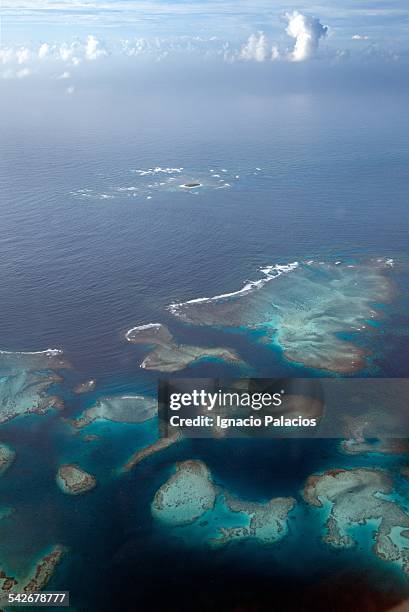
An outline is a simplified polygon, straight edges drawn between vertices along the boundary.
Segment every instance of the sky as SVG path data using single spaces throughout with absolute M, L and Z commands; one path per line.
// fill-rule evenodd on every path
M 409 62 L 409 6 L 407 0 L 329 0 L 325 2 L 300 0 L 198 0 L 194 1 L 134 0 L 2 0 L 0 59 L 0 76 L 6 80 L 31 80 L 38 77 L 64 82 L 66 94 L 75 92 L 75 76 L 100 74 L 103 66 L 112 73 L 114 62 L 122 62 L 120 70 L 126 71 L 132 63 L 187 63 L 198 60 L 226 66 L 234 64 L 276 66 L 280 72 L 286 65 L 290 75 L 291 65 L 320 60 L 328 66 L 367 64 L 383 67 L 385 74 L 400 67 L 401 79 L 406 79 Z
M 318 17 L 331 26 L 339 39 L 345 41 L 356 35 L 367 36 L 380 41 L 408 44 L 409 24 L 408 0 L 329 0 L 325 2 L 300 0 L 198 0 L 194 1 L 134 0 L 2 0 L 2 34 L 5 42 L 49 38 L 62 39 L 66 37 L 87 34 L 91 31 L 95 34 L 118 38 L 125 36 L 151 37 L 156 36 L 220 36 L 224 38 L 234 40 L 261 29 L 279 38 L 282 33 L 280 19 L 285 13 L 297 10 L 302 13 Z

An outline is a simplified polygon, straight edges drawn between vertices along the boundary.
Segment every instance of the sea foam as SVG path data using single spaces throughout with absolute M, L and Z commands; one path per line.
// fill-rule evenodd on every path
M 173 303 L 168 306 L 168 310 L 177 317 L 179 308 L 180 308 L 188 304 L 193 304 L 201 302 L 213 302 L 249 293 L 260 288 L 268 282 L 283 274 L 286 274 L 295 270 L 299 266 L 299 262 L 296 261 L 291 263 L 270 265 L 259 269 L 260 272 L 264 274 L 264 277 L 260 279 L 252 281 L 247 281 L 243 287 L 239 290 L 210 297 L 202 297 L 178 303 Z

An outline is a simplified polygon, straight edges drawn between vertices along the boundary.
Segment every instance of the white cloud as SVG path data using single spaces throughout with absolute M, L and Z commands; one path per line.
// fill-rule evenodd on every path
M 14 60 L 14 53 L 13 49 L 9 48 L 2 48 L 4 49 L 0 49 L 0 60 L 2 64 L 7 64 Z
M 18 64 L 20 65 L 28 62 L 30 59 L 31 54 L 29 49 L 25 47 L 22 47 L 16 50 L 16 59 Z
M 334 56 L 334 61 L 338 62 L 342 62 L 346 61 L 350 59 L 350 51 L 346 49 L 337 49 Z
M 50 45 L 47 43 L 42 43 L 39 48 L 38 53 L 38 58 L 40 59 L 44 59 L 49 53 L 50 49 Z
M 69 44 L 67 43 L 63 43 L 58 47 L 53 47 L 53 56 L 59 58 L 65 63 L 69 63 L 75 66 L 79 65 L 81 62 L 81 58 L 85 53 L 85 47 L 78 42 L 74 41 Z
M 276 46 L 272 46 L 264 32 L 261 31 L 256 34 L 254 33 L 250 35 L 246 43 L 241 48 L 236 57 L 241 60 L 263 62 L 269 60 L 273 61 L 279 58 L 280 54 L 278 49 Z M 235 59 L 235 55 L 230 59 Z
M 30 74 L 44 72 L 51 78 L 64 79 L 70 78 L 71 74 L 65 67 L 73 68 L 79 65 L 84 60 L 93 60 L 108 55 L 101 43 L 95 36 L 89 35 L 85 41 L 76 40 L 69 42 L 55 43 L 43 42 L 34 46 L 0 47 L 0 64 L 8 66 L 0 75 L 6 79 L 22 78 Z M 60 74 L 56 77 L 55 67 L 62 63 L 63 67 Z
M 75 87 L 73 86 L 71 86 L 66 89 L 66 93 L 69 95 L 72 95 L 75 91 Z
M 85 47 L 85 55 L 86 59 L 91 60 L 95 60 L 99 57 L 107 55 L 107 51 L 101 47 L 101 42 L 93 35 L 88 35 L 87 40 Z
M 60 81 L 68 80 L 77 72 L 76 67 L 82 65 L 78 72 L 84 72 L 92 67 L 97 59 L 106 57 L 127 58 L 123 65 L 124 69 L 134 60 L 136 65 L 140 56 L 149 61 L 157 61 L 174 58 L 183 62 L 188 55 L 190 59 L 197 57 L 217 61 L 235 62 L 239 61 L 263 63 L 268 63 L 276 60 L 298 62 L 309 59 L 317 53 L 321 40 L 328 33 L 328 27 L 322 24 L 319 19 L 310 17 L 298 11 L 293 11 L 285 14 L 285 32 L 294 40 L 293 45 L 279 47 L 262 31 L 255 32 L 239 45 L 215 36 L 209 38 L 189 35 L 166 38 L 159 37 L 149 38 L 115 39 L 107 44 L 93 34 L 81 39 L 77 38 L 62 42 L 42 42 L 0 48 L 0 77 L 12 79 L 22 78 L 30 74 Z M 390 61 L 399 59 L 399 55 L 393 50 L 389 51 L 370 43 L 366 44 L 356 44 L 354 51 L 357 57 L 375 60 Z M 349 51 L 330 47 L 324 51 L 326 59 L 332 61 L 346 60 L 349 56 Z M 360 41 L 367 41 L 370 36 L 348 32 L 349 40 Z M 74 89 L 63 82 L 61 92 L 73 93 Z
M 286 29 L 286 33 L 291 37 L 295 39 L 295 44 L 293 49 L 287 58 L 293 61 L 303 61 L 314 56 L 318 49 L 320 39 L 326 35 L 328 30 L 327 26 L 322 25 L 318 19 L 307 16 L 297 11 L 290 13 L 286 13 L 285 17 L 288 23 Z M 229 59 L 254 60 L 252 61 L 262 62 L 269 60 L 273 61 L 278 59 L 283 56 L 276 45 L 272 46 L 264 32 L 261 31 L 256 34 L 252 34 L 241 48 L 239 52 L 232 55 Z
M 8 79 L 15 78 L 15 73 L 11 69 L 7 69 L 1 72 L 1 77 L 4 79 Z
M 314 56 L 318 49 L 320 39 L 327 34 L 328 28 L 320 23 L 319 19 L 309 17 L 300 13 L 296 10 L 291 13 L 286 13 L 285 17 L 288 21 L 288 25 L 286 31 L 289 36 L 295 39 L 295 45 L 291 55 L 292 61 L 304 61 Z
M 30 69 L 26 68 L 21 69 L 17 70 L 13 70 L 12 68 L 8 68 L 0 73 L 1 78 L 6 79 L 21 79 L 26 77 L 32 74 L 32 72 Z
M 11 68 L 6 70 L 3 74 L 3 78 L 21 78 L 29 73 L 28 69 L 22 70 L 24 69 L 17 70 L 17 68 L 29 62 L 32 55 L 30 50 L 26 47 L 21 47 L 14 49 L 5 47 L 0 49 L 0 63 L 4 65 L 11 64 Z
M 247 60 L 245 61 L 254 60 L 258 62 L 262 62 L 269 58 L 269 43 L 267 38 L 264 32 L 258 32 L 258 34 L 253 34 L 249 37 L 247 41 L 242 47 L 239 54 L 240 59 Z
M 68 45 L 67 43 L 63 43 L 59 48 L 59 55 L 61 60 L 65 62 L 67 62 L 71 60 L 73 56 L 74 50 L 74 44 Z
M 364 50 L 362 52 L 362 57 L 365 57 L 366 60 L 372 61 L 377 63 L 382 62 L 390 63 L 398 61 L 401 57 L 399 53 L 392 49 L 383 47 L 378 44 L 371 43 L 371 44 L 365 46 Z
M 25 69 L 18 70 L 16 73 L 16 77 L 20 79 L 28 76 L 31 74 L 31 70 L 27 68 L 23 68 Z
M 146 40 L 141 38 L 132 41 L 126 40 L 122 41 L 123 50 L 126 55 L 130 57 L 140 55 L 144 53 L 148 50 L 149 46 Z

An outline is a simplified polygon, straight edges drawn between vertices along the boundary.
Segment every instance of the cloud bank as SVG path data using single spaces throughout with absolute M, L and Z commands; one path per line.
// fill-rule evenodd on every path
M 223 62 L 263 63 L 277 61 L 281 64 L 300 63 L 319 56 L 329 61 L 348 61 L 351 54 L 348 49 L 340 49 L 328 46 L 320 52 L 320 43 L 328 32 L 328 27 L 317 18 L 295 10 L 283 15 L 284 24 L 279 42 L 270 39 L 264 31 L 253 33 L 240 45 L 215 36 L 206 37 L 198 36 L 180 36 L 169 38 L 128 38 L 111 40 L 109 46 L 94 34 L 89 34 L 82 40 L 77 38 L 68 42 L 60 42 L 42 41 L 36 44 L 7 47 L 0 47 L 0 78 L 19 79 L 36 75 L 58 81 L 64 81 L 68 87 L 67 93 L 74 93 L 70 80 L 74 79 L 87 67 L 113 57 L 120 60 L 124 70 L 134 62 L 141 60 L 147 62 L 176 61 L 185 61 L 207 59 Z M 375 44 L 367 45 L 352 43 L 360 57 L 374 62 L 389 61 L 397 61 L 401 57 L 395 52 L 390 52 Z M 369 35 L 350 33 L 349 41 L 368 41 Z M 290 37 L 291 45 L 286 37 Z
M 5 68 L 0 74 L 4 78 L 20 78 L 41 72 L 41 68 L 46 65 L 57 67 L 60 63 L 64 66 L 74 67 L 78 66 L 83 62 L 92 62 L 100 58 L 108 56 L 108 52 L 103 43 L 93 35 L 88 35 L 84 42 L 76 40 L 66 44 L 66 42 L 55 44 L 44 42 L 38 46 L 31 48 L 26 46 L 10 47 L 0 47 L 0 62 Z M 71 74 L 66 70 L 60 76 L 54 78 L 70 78 Z

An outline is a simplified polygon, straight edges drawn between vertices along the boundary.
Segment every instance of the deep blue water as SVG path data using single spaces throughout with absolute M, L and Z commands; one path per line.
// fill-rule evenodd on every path
M 18 110 L 1 132 L 1 182 L 2 187 L 0 273 L 3 288 L 0 322 L 1 345 L 9 349 L 62 346 L 78 367 L 100 374 L 129 372 L 132 352 L 120 340 L 120 334 L 131 326 L 163 318 L 168 303 L 238 289 L 247 278 L 256 278 L 259 265 L 308 258 L 369 255 L 391 256 L 397 259 L 407 253 L 409 148 L 405 96 L 376 99 L 367 97 L 301 96 L 176 101 L 170 99 L 165 113 L 157 100 L 134 106 L 124 97 L 99 105 L 97 94 L 83 93 L 61 115 L 53 107 L 24 120 Z M 107 180 L 119 185 L 132 185 L 132 169 L 183 166 L 193 173 L 223 168 L 244 177 L 230 190 L 206 191 L 199 194 L 159 192 L 151 200 L 139 199 L 82 200 L 69 195 L 74 190 L 105 185 Z M 256 166 L 262 169 L 258 176 L 251 175 Z
M 213 345 L 228 344 L 249 356 L 258 375 L 298 374 L 301 368 L 287 364 L 273 351 L 253 346 L 248 338 L 226 332 L 185 328 L 165 310 L 170 303 L 237 290 L 248 279 L 257 278 L 259 266 L 310 258 L 330 260 L 346 257 L 394 257 L 397 293 L 373 341 L 380 375 L 405 376 L 407 371 L 407 282 L 409 211 L 409 141 L 407 97 L 307 95 L 196 99 L 150 99 L 137 103 L 118 93 L 103 102 L 92 90 L 80 94 L 63 108 L 33 109 L 25 116 L 18 104 L 1 133 L 0 348 L 11 350 L 34 350 L 61 346 L 76 370 L 67 377 L 96 378 L 99 386 L 91 398 L 67 396 L 67 413 L 78 411 L 101 395 L 138 391 L 154 392 L 157 375 L 137 369 L 145 350 L 125 343 L 123 333 L 132 326 L 150 322 L 166 322 L 181 340 Z M 275 495 L 296 495 L 309 474 L 331 467 L 389 464 L 387 459 L 350 459 L 337 455 L 334 441 L 279 442 L 273 447 L 253 441 L 185 442 L 150 459 L 128 475 L 117 478 L 115 470 L 135 448 L 152 442 L 154 425 L 92 425 L 88 431 L 101 434 L 99 443 L 80 444 L 56 415 L 19 420 L 2 426 L 2 439 L 16 447 L 17 461 L 2 481 L 2 505 L 17 506 L 17 516 L 0 525 L 3 547 L 10 567 L 18 569 L 31 554 L 58 540 L 70 547 L 70 553 L 50 585 L 54 588 L 70 588 L 76 609 L 113 609 L 132 590 L 143 609 L 154 609 L 159 588 L 168 594 L 168 609 L 187 609 L 194 591 L 206 610 L 219 598 L 226 610 L 252 599 L 263 603 L 274 585 L 280 596 L 292 581 L 308 592 L 309 582 L 348 572 L 382 576 L 386 590 L 408 591 L 400 573 L 364 551 L 335 553 L 322 545 L 314 527 L 301 533 L 293 526 L 290 536 L 271 551 L 231 549 L 212 555 L 202 550 L 186 550 L 181 543 L 153 526 L 149 503 L 176 460 L 201 457 L 208 464 L 216 480 L 245 497 L 264 500 Z M 137 197 L 101 199 L 98 195 L 135 183 L 134 169 L 184 167 L 190 176 L 203 176 L 212 169 L 241 177 L 227 189 L 205 189 L 196 194 L 164 189 Z M 53 484 L 58 463 L 74 458 L 98 477 L 99 485 L 90 495 L 67 499 Z M 188 371 L 197 376 L 232 374 L 230 367 L 208 362 Z M 89 188 L 93 195 L 82 199 L 72 193 Z M 186 594 L 173 606 L 179 586 Z M 95 587 L 110 584 L 102 592 L 95 596 Z M 394 468 L 403 459 L 389 459 Z M 313 516 L 304 522 L 313 526 Z

